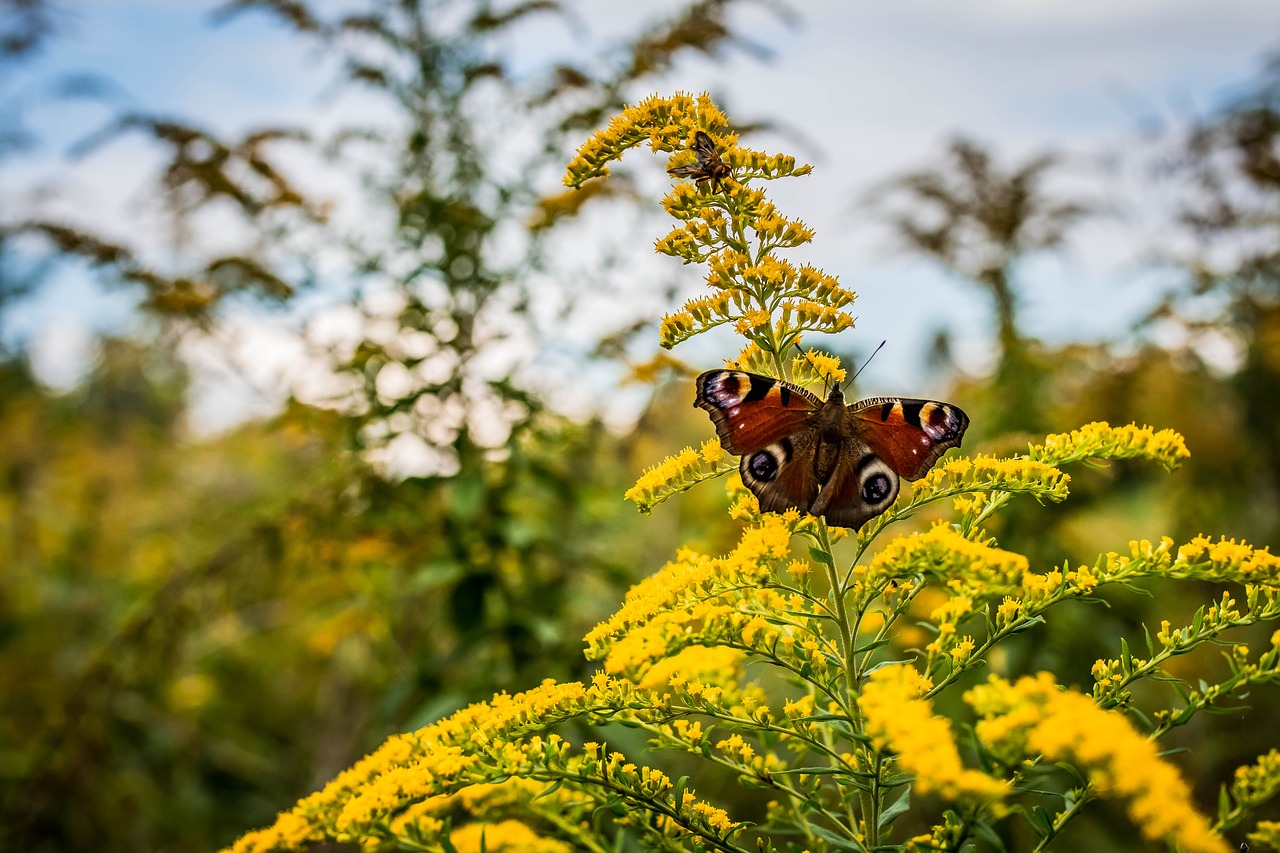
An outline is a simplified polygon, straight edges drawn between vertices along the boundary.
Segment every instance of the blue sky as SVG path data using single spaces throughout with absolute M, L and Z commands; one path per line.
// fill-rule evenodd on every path
M 1026 328 L 1047 340 L 1096 339 L 1120 333 L 1151 303 L 1162 284 L 1158 276 L 1137 273 L 1137 262 L 1160 241 L 1158 193 L 1136 179 L 1136 163 L 1107 174 L 1096 165 L 1107 154 L 1124 156 L 1139 147 L 1140 130 L 1158 123 L 1170 127 L 1209 112 L 1256 71 L 1264 52 L 1280 44 L 1280 13 L 1273 0 L 1129 0 L 1123 3 L 1089 0 L 849 3 L 797 2 L 798 24 L 784 27 L 765 6 L 745 7 L 738 19 L 747 33 L 773 53 L 768 63 L 734 52 L 722 61 L 690 60 L 653 88 L 713 91 L 739 120 L 770 119 L 799 130 L 812 146 L 777 134 L 744 140 L 758 147 L 793 150 L 816 165 L 814 176 L 771 188 L 783 211 L 804 219 L 818 234 L 805 259 L 834 273 L 860 294 L 857 348 L 868 350 L 883 337 L 890 343 L 865 375 L 868 393 L 919 393 L 930 389 L 922 352 L 934 329 L 952 328 L 964 365 L 980 369 L 986 345 L 987 308 L 978 293 L 922 262 L 893 255 L 888 234 L 855 202 L 875 182 L 934 161 L 949 136 L 960 131 L 991 145 L 1006 164 L 1053 146 L 1069 154 L 1061 186 L 1077 194 L 1120 191 L 1122 216 L 1081 227 L 1065 252 L 1033 262 L 1022 277 Z M 122 106 L 203 121 L 219 132 L 235 133 L 266 124 L 334 125 L 369 106 L 332 90 L 333 73 L 320 56 L 262 15 L 246 15 L 217 28 L 208 21 L 209 4 L 171 0 L 88 0 L 77 5 L 62 36 L 6 88 L 34 104 L 30 125 L 49 147 L 0 167 L 0 216 L 11 217 L 35 209 L 30 190 L 56 178 L 64 189 L 44 209 L 131 239 L 148 239 L 149 220 L 134 194 L 154 162 L 141 142 L 125 140 L 70 166 L 57 152 Z M 74 376 L 93 329 L 128 327 L 129 299 L 97 295 L 78 272 L 69 271 L 46 294 L 15 312 L 5 333 L 35 340 L 42 365 L 60 382 Z M 113 105 L 40 103 L 38 82 L 58 72 L 94 71 L 114 81 Z M 586 0 L 578 5 L 602 41 L 672 7 L 673 2 L 612 4 L 606 17 Z M 535 64 L 540 50 L 595 50 L 598 40 L 549 24 L 521 58 Z M 696 273 L 655 267 L 649 243 L 636 246 L 636 268 L 686 280 L 686 295 L 698 289 Z M 727 352 L 686 353 L 715 360 Z

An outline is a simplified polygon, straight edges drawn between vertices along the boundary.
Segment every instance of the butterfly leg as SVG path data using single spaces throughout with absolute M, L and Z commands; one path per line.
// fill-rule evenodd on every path
M 824 485 L 806 512 L 814 516 L 823 516 L 835 494 L 835 488 L 837 483 L 838 477 L 832 476 Z

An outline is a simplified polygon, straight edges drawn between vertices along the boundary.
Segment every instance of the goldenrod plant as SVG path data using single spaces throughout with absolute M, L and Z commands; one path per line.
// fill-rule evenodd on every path
M 324 841 L 349 842 L 370 850 L 489 851 L 936 851 L 1069 849 L 1074 818 L 1103 806 L 1123 815 L 1146 842 L 1191 853 L 1278 848 L 1280 824 L 1250 821 L 1250 812 L 1280 791 L 1280 752 L 1261 755 L 1224 784 L 1215 810 L 1193 800 L 1182 757 L 1161 751 L 1164 734 L 1241 697 L 1251 686 L 1280 678 L 1280 630 L 1259 650 L 1238 639 L 1242 628 L 1280 618 L 1280 561 L 1265 549 L 1226 539 L 1139 541 L 1086 563 L 1039 566 L 997 544 L 986 522 L 1014 498 L 1058 502 L 1068 497 L 1068 466 L 1138 458 L 1172 469 L 1189 455 L 1181 436 L 1170 430 L 1096 423 L 1043 439 L 1018 456 L 946 457 L 888 510 L 853 533 L 799 512 L 764 513 L 736 476 L 728 478 L 732 515 L 744 524 L 738 546 L 719 557 L 686 549 L 629 592 L 619 610 L 585 636 L 586 653 L 600 668 L 589 682 L 544 683 L 518 695 L 501 694 L 411 733 L 398 735 L 266 827 L 240 838 L 233 853 L 299 849 Z M 811 230 L 777 211 L 758 183 L 808 173 L 809 167 L 742 147 L 709 97 L 680 95 L 649 98 L 626 110 L 586 142 L 568 167 L 567 184 L 574 187 L 606 175 L 608 165 L 642 142 L 671 156 L 667 168 L 691 177 L 696 134 L 712 139 L 731 174 L 719 181 L 678 181 L 663 205 L 681 224 L 657 244 L 657 251 L 707 266 L 709 292 L 663 320 L 662 343 L 668 347 L 722 324 L 732 324 L 747 344 L 730 365 L 809 388 L 843 380 L 845 371 L 834 358 L 798 347 L 804 334 L 846 331 L 854 294 L 819 269 L 794 265 L 779 254 L 811 241 Z M 1015 635 L 1039 630 L 1065 601 L 1100 598 L 1145 581 L 1151 590 L 1192 580 L 1222 589 L 1183 626 L 1164 622 L 1137 651 L 1116 636 L 1114 658 L 1096 662 L 1092 692 L 1061 684 L 1053 672 L 1016 672 L 1000 646 Z M 713 441 L 677 452 L 643 476 L 627 496 L 643 509 L 734 468 Z M 1168 665 L 1175 656 L 1208 654 L 1225 649 L 1225 676 L 1189 685 Z M 767 799 L 738 800 L 713 783 L 725 773 Z M 892 535 L 925 507 L 938 520 Z M 642 731 L 652 749 L 641 753 L 633 731 Z

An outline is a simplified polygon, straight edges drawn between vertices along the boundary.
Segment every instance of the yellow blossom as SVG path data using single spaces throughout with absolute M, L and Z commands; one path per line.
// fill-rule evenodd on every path
M 1101 709 L 1090 696 L 1058 688 L 1051 674 L 1045 673 L 1010 684 L 997 677 L 965 694 L 966 699 L 982 717 L 975 729 L 980 739 L 1008 761 L 1019 755 L 1040 756 L 1047 761 L 1071 761 L 1083 769 L 1100 794 L 1125 800 L 1132 818 L 1149 841 L 1172 841 L 1189 853 L 1225 853 L 1229 848 L 1192 805 L 1189 788 L 1174 766 L 1161 758 L 1155 744 L 1138 732 L 1122 713 Z
M 926 532 L 896 538 L 884 547 L 871 562 L 869 578 L 876 587 L 892 578 L 904 578 L 923 573 L 945 580 L 958 579 L 977 582 L 995 588 L 1020 588 L 1028 571 L 1028 562 L 1025 556 L 996 548 L 966 538 L 945 522 L 938 522 Z
M 866 723 L 866 730 L 878 750 L 891 749 L 898 754 L 898 762 L 903 771 L 915 775 L 917 788 L 923 793 L 935 791 L 947 799 L 999 800 L 1009 792 L 1007 784 L 975 770 L 964 768 L 946 719 L 933 714 L 931 705 L 923 696 L 931 683 L 908 664 L 895 663 L 883 666 L 873 671 L 864 685 L 858 704 Z
M 573 849 L 570 845 L 560 840 L 542 837 L 523 823 L 511 819 L 489 824 L 469 824 L 453 831 L 449 838 L 457 853 L 543 853 L 570 853 Z
M 635 503 L 642 512 L 649 512 L 654 507 L 673 495 L 686 490 L 701 481 L 724 474 L 736 467 L 733 463 L 723 461 L 723 450 L 717 458 L 707 442 L 699 452 L 688 446 L 678 453 L 665 459 L 658 465 L 646 470 L 633 487 L 626 492 L 625 497 Z
M 1116 459 L 1143 458 L 1153 460 L 1171 469 L 1189 456 L 1183 437 L 1172 429 L 1157 430 L 1151 427 L 1135 425 L 1112 427 L 1107 422 L 1095 422 L 1068 433 L 1048 435 L 1043 444 L 1030 447 L 1030 458 L 1057 466 L 1087 459 Z

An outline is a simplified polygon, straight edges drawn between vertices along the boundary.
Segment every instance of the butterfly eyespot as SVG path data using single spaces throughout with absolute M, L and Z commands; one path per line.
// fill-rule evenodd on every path
M 875 473 L 864 481 L 862 487 L 862 497 L 865 502 L 874 505 L 883 501 L 892 492 L 892 485 L 887 475 L 883 473 Z
M 777 476 L 779 466 L 774 456 L 766 450 L 760 450 L 749 459 L 748 468 L 752 477 L 759 481 L 770 482 Z

